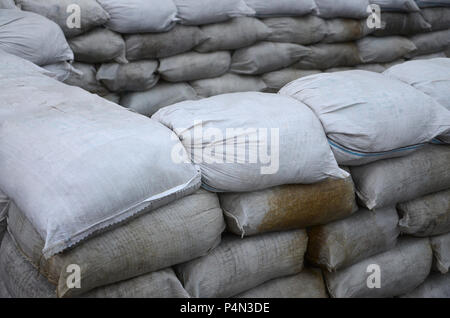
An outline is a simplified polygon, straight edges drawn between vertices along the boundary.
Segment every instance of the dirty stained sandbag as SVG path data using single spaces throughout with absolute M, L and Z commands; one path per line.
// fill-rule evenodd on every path
M 225 50 L 233 50 L 249 46 L 255 43 L 266 39 L 271 33 L 270 29 L 262 22 L 258 19 L 249 17 L 238 17 L 225 22 L 201 26 L 201 29 L 207 39 L 195 48 L 195 51 L 204 53 L 209 52 Z
M 431 98 L 402 82 L 377 73 L 358 70 L 350 71 L 319 74 L 300 79 L 290 83 L 280 90 L 280 94 L 292 97 L 308 105 L 315 113 L 321 121 L 334 154 L 339 164 L 352 166 L 366 164 L 377 160 L 407 155 L 450 128 L 450 112 Z
M 428 238 L 401 238 L 398 242 L 395 248 L 383 253 L 368 258 L 360 262 L 335 272 L 324 272 L 325 278 L 330 295 L 334 298 L 375 298 L 400 296 L 413 290 L 425 281 L 430 272 L 432 261 L 432 252 L 429 240 Z M 370 274 L 378 270 L 374 268 L 378 268 L 381 275 L 381 283 L 380 288 L 369 288 L 367 283 Z M 374 264 L 379 267 L 373 267 Z
M 350 42 L 364 37 L 373 32 L 370 28 L 368 28 L 366 20 L 344 19 L 330 19 L 326 20 L 327 32 L 323 41 L 325 43 L 329 43 Z
M 258 190 L 284 184 L 306 184 L 315 183 L 328 178 L 345 178 L 349 174 L 339 168 L 332 154 L 319 120 L 307 106 L 291 98 L 275 94 L 248 92 L 219 95 L 197 101 L 187 101 L 166 107 L 160 110 L 152 117 L 173 130 L 183 142 L 184 147 L 188 150 L 192 162 L 199 165 L 202 172 L 203 186 L 209 190 L 219 192 L 244 192 Z
M 359 54 L 357 46 L 353 43 L 337 43 L 333 44 L 320 44 L 312 45 L 307 48 L 310 50 L 307 55 L 301 58 L 298 62 L 293 65 L 294 68 L 308 70 L 326 70 L 335 67 L 354 66 L 362 63 Z
M 438 273 L 432 273 L 425 281 L 425 282 L 411 292 L 401 296 L 403 298 L 450 298 L 450 274 L 443 275 Z
M 297 79 L 311 75 L 321 73 L 321 71 L 317 70 L 301 70 L 293 68 L 287 68 L 276 71 L 266 73 L 262 75 L 262 79 L 268 87 L 266 91 L 271 92 L 277 92 L 284 86 L 290 82 Z
M 204 42 L 207 38 L 205 34 L 199 27 L 193 26 L 176 25 L 174 28 L 167 32 L 157 33 L 147 33 L 126 35 L 124 36 L 126 45 L 126 55 L 128 60 L 132 61 L 146 59 L 162 58 L 175 55 L 189 51 L 199 44 Z
M 431 31 L 431 25 L 423 18 L 422 14 L 418 12 L 414 13 L 401 13 L 387 12 L 382 14 L 381 15 L 381 28 L 375 30 L 374 33 L 375 36 L 406 35 L 411 35 L 419 33 L 427 32 Z
M 377 161 L 364 166 L 354 167 L 351 168 L 351 174 L 355 184 L 357 195 L 365 206 L 370 209 L 378 208 L 412 200 L 416 198 L 450 188 L 450 172 L 448 168 L 450 164 L 450 146 L 440 145 L 427 145 L 408 156 Z
M 430 24 L 431 24 L 432 31 L 436 31 L 449 29 L 450 27 L 450 8 L 446 8 L 440 7 L 438 8 L 429 8 L 423 9 L 422 8 L 421 13 L 424 19 Z
M 77 244 L 81 241 L 126 220 L 154 209 L 194 192 L 200 185 L 200 173 L 191 163 L 173 163 L 171 152 L 173 148 L 180 147 L 179 155 L 187 162 L 188 158 L 171 131 L 157 122 L 131 112 L 100 97 L 31 71 L 13 75 L 3 70 L 11 68 L 0 59 L 0 131 L 0 188 L 24 213 L 45 243 L 42 253 L 47 258 Z M 23 151 L 32 145 L 32 151 Z
M 321 18 L 311 15 L 303 17 L 281 17 L 267 18 L 262 20 L 269 28 L 271 32 L 266 41 L 277 42 L 292 43 L 306 45 L 320 42 L 325 36 L 327 32 L 326 22 Z
M 208 97 L 222 94 L 240 92 L 256 91 L 257 92 L 265 91 L 267 87 L 263 80 L 259 76 L 242 75 L 230 73 L 227 73 L 219 77 L 208 79 L 203 79 L 189 82 L 194 89 L 198 96 L 204 97 Z
M 445 30 L 414 35 L 409 38 L 413 42 L 417 49 L 416 51 L 412 52 L 407 56 L 408 58 L 420 55 L 435 53 L 443 51 L 450 47 L 450 29 Z
M 14 204 L 11 209 L 9 230 L 20 249 L 39 271 L 51 282 L 57 286 L 59 296 L 63 297 L 77 295 L 84 293 L 95 288 L 155 271 L 205 255 L 219 244 L 225 226 L 217 195 L 201 190 L 193 194 L 155 210 L 114 229 L 86 241 L 78 247 L 54 256 L 47 261 L 42 257 L 41 252 L 43 242 L 30 223 L 19 209 Z M 65 269 L 71 264 L 78 264 L 81 269 L 82 284 L 81 289 L 69 289 L 65 283 L 70 274 Z
M 76 62 L 71 65 L 79 72 L 77 73 L 72 72 L 64 81 L 64 83 L 72 86 L 76 86 L 81 88 L 91 93 L 100 95 L 101 96 L 105 96 L 109 94 L 109 91 L 98 81 L 96 77 L 97 71 L 94 65 Z
M 164 32 L 169 30 L 175 25 L 177 10 L 173 0 L 97 0 L 102 7 L 107 11 L 110 17 L 105 26 L 110 29 L 117 32 L 126 34 L 131 33 L 160 32 Z
M 301 16 L 309 14 L 316 10 L 316 5 L 314 0 L 304 0 L 300 1 L 296 0 L 279 0 L 275 1 L 259 0 L 244 0 L 248 6 L 255 10 L 257 17 L 278 16 Z
M 226 51 L 221 51 L 217 52 L 207 53 L 190 52 L 177 55 L 161 59 L 158 72 L 161 76 L 161 78 L 169 82 L 181 82 L 192 81 L 201 79 L 218 77 L 226 73 L 230 69 L 231 57 L 230 52 Z
M 450 267 L 450 233 L 449 233 L 438 236 L 435 236 L 430 238 L 434 256 L 433 263 L 433 269 L 440 272 L 440 273 L 445 274 L 449 273 Z
M 406 202 L 398 204 L 397 209 L 401 217 L 399 224 L 401 231 L 406 234 L 421 237 L 444 234 L 450 232 L 450 190 L 445 190 L 443 191 L 432 194 Z
M 109 19 L 109 15 L 96 0 L 16 0 L 16 3 L 20 6 L 23 11 L 28 11 L 36 13 L 46 17 L 59 25 L 67 38 L 79 35 L 97 26 L 100 26 L 106 23 Z M 74 23 L 73 14 L 77 12 L 80 12 L 78 24 Z
M 140 61 L 136 61 L 125 64 L 109 63 L 102 64 L 98 70 L 96 76 L 97 80 L 107 87 L 108 90 L 112 92 L 135 91 L 144 91 L 148 90 L 157 84 L 159 76 L 156 72 L 158 68 L 158 60 L 142 60 Z
M 370 14 L 366 11 L 369 5 L 369 0 L 315 0 L 317 7 L 317 16 L 328 19 L 331 18 L 346 18 L 361 19 L 365 18 Z
M 409 12 L 416 12 L 420 11 L 420 9 L 417 5 L 415 1 L 416 0 L 369 0 L 370 4 L 374 4 L 379 5 L 383 12 L 384 11 L 388 11 Z
M 220 245 L 205 256 L 174 267 L 177 275 L 190 296 L 197 298 L 221 298 L 234 296 L 268 281 L 273 279 L 296 274 L 301 272 L 303 268 L 303 260 L 308 239 L 305 230 L 297 230 L 284 232 L 272 233 L 243 239 L 232 235 L 225 235 Z
M 350 177 L 344 179 L 334 180 L 330 179 L 319 183 L 308 185 L 285 185 L 254 192 L 220 194 L 220 201 L 228 226 L 228 231 L 241 236 L 249 236 L 267 232 L 279 231 L 310 227 L 314 225 L 323 224 L 348 216 L 357 210 L 353 183 Z
M 11 297 L 18 298 L 57 298 L 56 286 L 51 284 L 44 276 L 40 275 L 34 267 L 27 261 L 22 253 L 18 250 L 9 234 L 0 248 L 0 279 L 4 282 L 6 290 Z M 84 298 L 186 298 L 188 295 L 175 275 L 174 271 L 170 268 L 168 268 L 109 285 L 97 288 L 80 296 Z
M 133 110 L 145 116 L 151 116 L 161 108 L 175 103 L 187 100 L 194 100 L 198 98 L 195 90 L 187 83 L 174 83 L 160 82 L 148 91 L 140 92 L 132 92 L 123 94 L 120 101 L 120 105 Z
M 398 221 L 398 216 L 394 206 L 373 211 L 362 209 L 351 216 L 328 224 L 314 227 L 308 230 L 309 243 L 308 245 L 307 258 L 311 263 L 324 269 L 330 272 L 336 271 L 356 263 L 374 255 L 387 251 L 395 247 L 400 232 L 397 225 Z
M 306 47 L 297 44 L 289 43 L 260 42 L 250 47 L 240 49 L 234 52 L 232 58 L 230 71 L 234 73 L 252 75 L 262 74 L 284 68 L 296 62 L 301 58 L 308 54 L 310 50 Z
M 69 39 L 69 44 L 74 53 L 75 61 L 95 64 L 113 61 L 123 64 L 128 63 L 125 54 L 125 43 L 121 35 L 105 28 L 96 28 L 86 33 L 73 38 Z
M 378 63 L 391 62 L 399 58 L 404 57 L 417 49 L 413 42 L 407 38 L 398 36 L 377 37 L 369 36 L 357 41 L 357 45 L 362 63 Z
M 0 49 L 6 52 L 17 56 L 32 62 L 38 65 L 45 65 L 52 64 L 64 61 L 71 61 L 74 57 L 73 53 L 68 44 L 60 27 L 52 21 L 44 17 L 34 13 L 8 9 L 0 9 Z
M 328 298 L 327 293 L 322 274 L 320 269 L 312 268 L 305 268 L 298 274 L 271 280 L 234 297 L 238 298 Z

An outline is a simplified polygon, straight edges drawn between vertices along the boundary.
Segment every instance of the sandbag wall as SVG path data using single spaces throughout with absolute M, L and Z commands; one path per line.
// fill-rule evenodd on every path
M 450 9 L 446 1 L 429 3 L 409 1 L 395 1 L 360 0 L 347 3 L 325 0 L 284 1 L 242 0 L 229 1 L 219 4 L 209 0 L 198 1 L 180 0 L 173 1 L 115 0 L 56 1 L 16 0 L 16 5 L 25 11 L 43 15 L 60 25 L 74 54 L 73 66 L 62 63 L 47 65 L 48 69 L 55 72 L 66 83 L 83 88 L 150 117 L 160 108 L 183 100 L 191 100 L 226 93 L 245 91 L 262 91 L 275 92 L 292 80 L 314 73 L 341 70 L 345 68 L 358 68 L 381 72 L 392 63 L 400 62 L 407 58 L 434 53 L 442 54 L 450 44 Z M 370 3 L 381 5 L 381 23 L 378 29 L 370 28 L 367 23 L 367 8 Z M 69 28 L 66 7 L 70 4 L 77 4 L 81 10 L 81 28 Z

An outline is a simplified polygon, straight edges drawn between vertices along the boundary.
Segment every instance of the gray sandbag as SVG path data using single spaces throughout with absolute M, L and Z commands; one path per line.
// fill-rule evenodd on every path
M 323 40 L 324 43 L 330 43 L 349 42 L 357 40 L 366 36 L 374 31 L 368 28 L 366 20 L 344 19 L 330 19 L 326 20 L 327 30 L 326 36 Z
M 313 268 L 305 268 L 298 274 L 271 280 L 236 296 L 238 298 L 328 298 L 328 297 L 321 270 Z
M 377 37 L 369 36 L 357 41 L 357 45 L 362 63 L 376 63 L 391 62 L 399 58 L 405 57 L 412 52 L 416 52 L 417 48 L 413 42 L 406 38 L 398 36 Z
M 235 236 L 229 235 L 224 236 L 220 245 L 205 256 L 176 266 L 175 270 L 184 287 L 190 296 L 197 298 L 222 298 L 234 296 L 268 281 L 273 279 L 296 274 L 301 272 L 303 268 L 303 259 L 308 239 L 305 230 L 273 233 L 241 239 Z
M 9 198 L 0 190 L 0 244 L 1 242 L 4 234 L 6 230 L 7 222 L 7 214 L 10 202 Z
M 318 44 L 307 47 L 310 50 L 307 55 L 301 58 L 299 62 L 295 63 L 293 67 L 298 69 L 311 70 L 326 70 L 335 67 L 350 66 L 354 66 L 362 63 L 359 54 L 357 46 L 353 43 L 337 43 L 335 44 Z
M 222 22 L 235 17 L 244 16 L 253 16 L 256 12 L 247 5 L 244 0 L 228 0 L 224 1 L 206 0 L 173 0 L 178 10 L 177 18 L 180 19 L 180 23 L 188 25 L 197 25 L 210 24 Z
M 195 48 L 195 51 L 204 53 L 209 52 L 225 50 L 233 50 L 249 46 L 255 43 L 266 39 L 271 33 L 270 29 L 262 22 L 256 18 L 246 17 L 238 17 L 225 22 L 201 26 L 201 29 L 207 39 Z
M 41 67 L 31 62 L 13 54 L 8 53 L 0 49 L 0 55 L 1 69 L 4 74 L 7 74 L 11 77 L 15 77 L 23 75 L 24 72 L 30 75 L 45 75 L 52 78 L 56 78 L 56 74 Z M 0 116 L 2 110 L 8 110 L 8 108 L 0 109 Z
M 267 41 L 276 42 L 293 43 L 305 45 L 316 43 L 321 41 L 325 37 L 328 32 L 326 22 L 321 18 L 311 15 L 303 17 L 283 17 L 267 18 L 262 21 L 270 28 L 271 34 L 267 39 Z
M 307 106 L 291 98 L 275 94 L 248 92 L 219 95 L 197 101 L 186 101 L 160 109 L 152 118 L 162 123 L 174 131 L 182 141 L 185 148 L 190 155 L 191 161 L 199 166 L 202 172 L 203 187 L 216 192 L 241 192 L 254 191 L 284 184 L 311 184 L 330 178 L 345 178 L 349 174 L 339 168 L 332 154 L 319 120 Z
M 119 104 L 120 100 L 120 95 L 115 93 L 108 93 L 107 95 L 101 96 L 105 99 L 116 104 Z
M 30 61 L 38 65 L 47 65 L 65 61 L 73 60 L 74 56 L 72 51 L 69 46 L 60 27 L 52 21 L 46 18 L 34 13 L 8 9 L 0 9 L 0 49 L 6 52 Z
M 446 52 L 438 52 L 440 53 L 435 53 L 429 54 L 419 55 L 412 58 L 409 60 L 423 60 L 439 58 L 445 58 L 447 57 L 445 53 Z
M 409 38 L 414 44 L 416 46 L 417 50 L 408 55 L 407 57 L 413 57 L 419 55 L 435 53 L 443 51 L 450 47 L 450 29 L 445 30 L 414 35 Z
M 192 81 L 201 79 L 218 77 L 226 73 L 230 69 L 231 57 L 230 52 L 226 51 L 221 51 L 217 52 L 207 53 L 189 52 L 161 59 L 160 60 L 160 65 L 158 71 L 163 79 L 169 82 L 181 82 Z
M 262 74 L 284 68 L 296 62 L 310 51 L 308 48 L 300 45 L 289 43 L 261 42 L 250 47 L 239 49 L 233 54 L 232 58 L 230 71 L 234 73 L 252 75 Z
M 434 257 L 433 262 L 433 268 L 443 274 L 449 273 L 450 267 L 450 233 L 449 233 L 438 236 L 430 237 Z
M 359 19 L 366 18 L 369 14 L 367 10 L 369 4 L 369 0 L 315 0 L 317 7 L 317 15 L 323 18 L 348 18 Z
M 339 271 L 335 272 L 324 272 L 324 274 L 330 295 L 335 298 L 364 298 L 373 297 L 375 298 L 400 296 L 413 290 L 425 281 L 430 272 L 432 261 L 432 252 L 428 238 L 402 238 L 398 242 L 395 248 L 383 253 L 373 256 Z M 377 269 L 379 269 L 379 276 L 380 288 L 376 288 L 376 280 L 372 276 L 377 274 Z
M 97 28 L 95 29 L 76 37 L 70 39 L 69 44 L 74 53 L 75 59 L 76 61 L 94 64 L 97 63 L 102 63 L 114 61 L 123 64 L 128 62 L 125 56 L 125 43 L 121 35 L 105 28 Z
M 0 9 L 17 9 L 16 5 L 14 0 L 0 0 Z
M 219 77 L 208 79 L 203 79 L 189 82 L 194 89 L 198 96 L 205 97 L 215 96 L 216 95 L 230 93 L 254 91 L 259 92 L 265 91 L 267 87 L 263 80 L 257 76 L 242 75 L 229 73 L 227 73 Z
M 301 16 L 309 14 L 316 10 L 316 5 L 314 0 L 304 0 L 300 1 L 296 0 L 279 0 L 275 1 L 259 0 L 244 0 L 248 6 L 255 10 L 256 16 L 260 17 L 271 16 Z
M 362 209 L 351 216 L 328 224 L 314 227 L 308 230 L 309 244 L 306 258 L 313 264 L 331 272 L 347 267 L 372 256 L 389 250 L 395 247 L 400 232 L 398 228 L 398 216 L 394 206 L 373 211 Z
M 411 292 L 401 296 L 403 298 L 450 298 L 450 274 L 442 275 L 443 274 L 434 273 L 429 276 L 425 281 L 425 282 Z
M 397 209 L 401 217 L 399 224 L 402 233 L 420 237 L 425 237 L 434 235 L 438 235 L 450 232 L 450 190 L 446 190 L 432 194 L 406 202 L 398 204 Z
M 370 4 L 374 4 L 379 5 L 384 15 L 385 10 L 386 11 L 410 12 L 416 12 L 420 11 L 420 8 L 419 8 L 414 0 L 369 0 Z
M 333 68 L 327 69 L 322 72 L 327 73 L 329 73 L 340 72 L 352 70 L 354 69 L 350 67 L 335 67 Z
M 374 63 L 371 64 L 363 64 L 355 66 L 355 69 L 357 69 L 365 71 L 370 71 L 378 73 L 383 73 L 386 69 L 385 65 Z
M 97 71 L 94 65 L 83 63 L 75 62 L 71 65 L 79 72 L 77 73 L 72 72 L 64 81 L 65 84 L 82 88 L 87 91 L 102 96 L 108 95 L 109 91 L 98 81 L 96 77 Z
M 73 249 L 54 256 L 47 261 L 43 258 L 41 253 L 43 242 L 31 224 L 16 206 L 12 206 L 9 218 L 9 231 L 18 245 L 20 249 L 39 271 L 51 282 L 56 285 L 60 297 L 79 295 L 95 288 L 155 271 L 205 255 L 219 244 L 225 226 L 217 195 L 201 190 L 191 195 L 162 207 L 118 227 L 86 241 Z M 66 285 L 68 274 L 65 269 L 71 264 L 78 264 L 81 269 L 81 289 L 69 289 Z
M 374 33 L 375 36 L 406 35 L 411 35 L 419 33 L 427 32 L 431 31 L 431 26 L 422 16 L 420 12 L 412 13 L 399 13 L 387 12 L 381 14 L 381 28 L 375 30 Z
M 12 297 L 6 288 L 5 284 L 1 279 L 0 281 L 0 299 L 8 299 L 12 298 Z M 0 2 L 0 8 L 1 6 L 1 0 Z M 1 245 L 1 241 L 0 243 Z
M 381 65 L 387 69 L 388 69 L 396 65 L 404 63 L 407 60 L 403 59 L 398 59 L 392 62 L 386 63 L 381 63 Z
M 450 6 L 450 4 L 449 0 L 415 0 L 419 7 L 422 8 L 435 7 L 439 7 Z
M 123 94 L 120 100 L 120 105 L 135 111 L 146 116 L 151 116 L 161 108 L 175 103 L 187 100 L 194 100 L 198 98 L 195 90 L 187 83 L 174 83 L 160 82 L 148 91 L 140 92 L 131 92 Z
M 448 168 L 450 164 L 450 146 L 438 145 L 427 145 L 408 156 L 377 161 L 364 166 L 354 167 L 351 168 L 351 174 L 355 184 L 357 195 L 365 206 L 370 209 L 379 208 L 407 201 L 432 193 L 444 190 L 450 188 L 450 172 Z
M 97 26 L 100 26 L 106 23 L 110 19 L 109 15 L 100 5 L 97 1 L 93 0 L 16 0 L 16 3 L 20 6 L 23 11 L 28 11 L 36 13 L 46 17 L 59 25 L 67 38 L 79 35 Z M 79 21 L 74 21 L 71 17 L 73 14 L 78 12 L 79 9 Z M 79 26 L 75 25 L 71 26 L 73 22 L 78 22 Z M 78 6 L 74 11 L 73 6 Z
M 107 11 L 111 18 L 106 22 L 106 27 L 119 33 L 134 33 L 157 32 L 164 32 L 169 30 L 175 25 L 177 10 L 172 0 L 97 0 L 102 7 Z
M 163 58 L 183 53 L 189 51 L 197 45 L 204 42 L 207 38 L 204 32 L 199 28 L 195 26 L 190 26 L 176 25 L 174 28 L 167 32 L 157 33 L 149 33 L 125 35 L 126 51 L 127 59 L 131 61 L 146 59 Z
M 55 76 L 51 76 L 59 81 L 63 82 L 69 78 L 69 77 L 79 75 L 77 76 L 83 75 L 81 71 L 76 69 L 71 63 L 67 62 L 60 62 L 58 63 L 42 66 L 42 68 L 50 72 Z
M 267 86 L 267 90 L 265 91 L 272 92 L 277 92 L 284 86 L 290 82 L 299 78 L 305 77 L 311 75 L 320 73 L 322 71 L 316 70 L 301 70 L 293 68 L 286 68 L 276 71 L 266 73 L 262 75 L 262 79 Z
M 136 61 L 126 64 L 110 63 L 102 64 L 97 72 L 96 78 L 112 92 L 135 91 L 144 91 L 148 90 L 157 84 L 159 76 L 156 72 L 158 68 L 158 61 L 154 60 L 143 60 L 141 61 Z
M 56 287 L 49 282 L 29 263 L 21 252 L 16 247 L 9 234 L 0 248 L 0 282 L 4 282 L 6 291 L 11 296 L 15 298 L 57 298 Z M 97 288 L 81 296 L 85 298 L 186 298 L 188 295 L 177 278 L 173 270 L 169 268 L 132 278 L 113 284 Z
M 449 29 L 450 27 L 450 8 L 446 8 L 440 7 L 438 8 L 429 8 L 423 9 L 422 8 L 421 13 L 423 17 L 431 26 L 432 31 L 436 31 Z
M 325 224 L 338 219 L 347 217 L 357 210 L 353 183 L 350 177 L 344 179 L 334 180 L 330 179 L 322 182 L 310 185 L 284 185 L 259 191 L 239 193 L 224 193 L 219 196 L 224 215 L 227 221 L 228 231 L 241 236 L 249 236 L 269 232 L 304 228 L 320 224 Z

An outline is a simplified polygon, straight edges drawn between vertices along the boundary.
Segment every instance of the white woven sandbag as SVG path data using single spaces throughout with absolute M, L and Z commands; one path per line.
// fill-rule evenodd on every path
M 430 97 L 402 82 L 373 72 L 356 70 L 342 72 L 318 74 L 294 81 L 284 87 L 279 93 L 283 95 L 293 97 L 309 106 L 320 119 L 339 165 L 360 165 L 378 160 L 406 155 L 450 129 L 450 113 Z
M 450 267 L 450 233 L 449 233 L 438 236 L 434 236 L 430 238 L 433 251 L 434 258 L 434 262 L 433 266 L 435 270 L 439 271 L 440 273 L 445 274 L 449 273 Z
M 34 226 L 45 242 L 43 254 L 48 257 L 62 251 L 99 231 L 160 206 L 195 191 L 199 184 L 200 175 L 192 164 L 176 164 L 171 157 L 173 147 L 182 146 L 171 131 L 158 123 L 84 91 L 31 71 L 11 76 L 2 59 L 0 64 L 0 128 L 0 189 L 15 202 Z
M 314 183 L 330 177 L 341 178 L 348 176 L 346 172 L 338 168 L 325 137 L 321 124 L 310 109 L 303 104 L 291 98 L 274 94 L 256 93 L 243 93 L 225 94 L 196 101 L 186 101 L 163 108 L 152 117 L 173 130 L 183 142 L 193 162 L 200 165 L 204 186 L 215 191 L 232 191 L 237 192 L 257 190 L 283 184 Z
M 17 10 L 4 9 L 0 9 L 0 48 L 6 52 L 15 55 L 39 65 L 46 65 L 64 61 L 73 60 L 74 56 L 59 26 L 46 18 L 34 13 Z
M 300 1 L 296 0 L 279 0 L 275 1 L 259 0 L 244 0 L 248 6 L 255 10 L 256 16 L 260 17 L 271 16 L 301 16 L 309 14 L 316 10 L 316 5 L 314 0 L 304 0 Z
M 242 75 L 230 73 L 227 73 L 219 77 L 192 81 L 191 80 L 190 84 L 194 89 L 199 97 L 209 97 L 221 94 L 241 92 L 246 92 L 253 91 L 260 92 L 265 91 L 267 87 L 263 80 L 259 76 Z
M 416 12 L 421 11 L 414 0 L 369 0 L 370 4 L 374 4 L 379 5 L 382 11 L 389 11 L 410 12 Z
M 443 275 L 438 273 L 433 273 L 426 279 L 424 283 L 409 293 L 401 296 L 403 298 L 450 298 L 450 274 Z
M 369 0 L 315 0 L 317 7 L 317 15 L 323 18 L 348 18 L 361 19 L 366 17 L 370 14 L 368 12 Z
M 399 58 L 404 57 L 409 54 L 416 51 L 416 47 L 413 42 L 406 38 L 398 36 L 377 37 L 369 36 L 357 41 L 357 45 L 362 63 L 376 63 L 391 62 Z

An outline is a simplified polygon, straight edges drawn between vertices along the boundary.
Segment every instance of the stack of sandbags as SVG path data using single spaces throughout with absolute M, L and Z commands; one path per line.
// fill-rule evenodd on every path
M 177 163 L 172 158 L 172 149 L 182 149 L 182 145 L 170 130 L 157 122 L 126 110 L 121 107 L 80 89 L 63 84 L 42 74 L 45 70 L 21 67 L 22 59 L 3 53 L 0 62 L 1 103 L 0 124 L 0 188 L 11 200 L 8 215 L 8 232 L 0 249 L 0 280 L 12 297 L 54 296 L 153 297 L 187 296 L 170 266 L 203 256 L 219 244 L 225 226 L 217 195 L 198 190 L 200 183 L 200 172 L 190 163 L 186 152 L 178 151 L 178 157 L 186 161 Z

